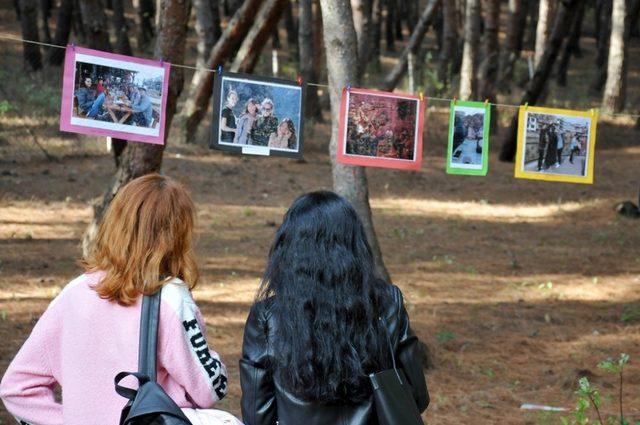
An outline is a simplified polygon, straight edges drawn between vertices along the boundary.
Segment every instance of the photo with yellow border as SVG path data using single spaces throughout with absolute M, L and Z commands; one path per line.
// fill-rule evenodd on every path
M 519 109 L 516 158 L 515 165 L 515 177 L 519 178 L 576 183 L 592 184 L 594 177 L 594 155 L 596 139 L 597 114 L 596 110 L 580 111 L 529 106 L 523 105 Z

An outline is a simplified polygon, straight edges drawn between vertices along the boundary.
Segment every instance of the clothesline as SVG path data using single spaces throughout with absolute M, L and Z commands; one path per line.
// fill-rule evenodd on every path
M 65 46 L 48 43 L 38 41 L 28 40 L 8 34 L 0 34 L 0 39 L 3 39 L 55 48 L 62 49 L 66 49 L 68 46 Z M 171 66 L 191 70 L 215 73 L 219 71 L 218 70 L 205 67 L 171 63 Z M 615 117 L 621 117 L 640 118 L 640 114 L 616 113 L 609 113 L 599 112 L 600 115 L 603 115 Z M 424 95 L 423 98 L 432 101 L 450 102 L 458 100 L 456 98 L 451 98 L 430 96 Z M 500 108 L 510 108 L 517 109 L 522 105 L 507 104 L 487 102 L 488 105 L 494 106 Z M 329 85 L 320 83 L 307 82 L 306 85 L 317 87 L 329 88 Z

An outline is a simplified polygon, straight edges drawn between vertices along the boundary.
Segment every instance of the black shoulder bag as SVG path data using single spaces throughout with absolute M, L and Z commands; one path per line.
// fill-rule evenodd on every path
M 379 425 L 423 425 L 423 423 L 410 387 L 405 376 L 404 372 L 396 367 L 395 354 L 386 324 L 382 318 L 379 319 L 385 331 L 391 354 L 393 368 L 369 375 L 372 383 L 375 406 Z
M 119 424 L 124 425 L 193 425 L 182 411 L 156 381 L 156 357 L 159 320 L 161 289 L 153 295 L 143 297 L 141 312 L 138 372 L 119 372 L 115 378 L 115 388 L 117 393 L 130 400 L 123 408 Z M 139 386 L 137 390 L 121 386 L 120 381 L 128 376 L 134 376 L 138 381 Z

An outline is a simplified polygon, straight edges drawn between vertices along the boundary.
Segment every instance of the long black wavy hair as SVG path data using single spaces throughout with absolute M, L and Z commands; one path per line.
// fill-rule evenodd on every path
M 274 377 L 281 386 L 299 398 L 327 403 L 357 403 L 369 397 L 372 392 L 368 375 L 390 367 L 391 361 L 386 332 L 379 319 L 386 305 L 393 302 L 388 284 L 376 275 L 374 261 L 362 224 L 354 208 L 342 197 L 330 191 L 319 191 L 306 194 L 296 199 L 287 212 L 271 247 L 267 266 L 258 295 L 259 300 L 268 299 L 278 324 L 273 348 L 276 358 L 273 367 Z

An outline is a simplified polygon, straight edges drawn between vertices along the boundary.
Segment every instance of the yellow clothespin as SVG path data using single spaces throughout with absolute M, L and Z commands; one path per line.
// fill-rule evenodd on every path
M 528 103 L 527 101 L 524 105 L 524 106 L 525 111 L 528 107 Z
M 422 91 L 420 91 L 419 94 L 420 101 L 423 102 L 424 100 L 424 95 Z
M 489 104 L 489 99 L 485 99 L 484 105 L 485 105 L 486 108 Z
M 453 98 L 453 104 L 455 105 L 457 102 L 457 98 L 455 95 Z

